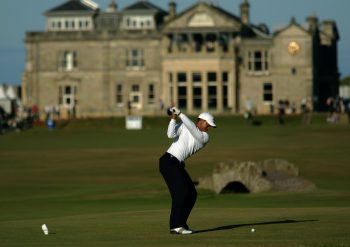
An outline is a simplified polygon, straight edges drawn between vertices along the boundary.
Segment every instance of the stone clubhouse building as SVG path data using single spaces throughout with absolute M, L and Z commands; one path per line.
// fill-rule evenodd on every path
M 316 16 L 307 17 L 305 24 L 301 25 L 293 17 L 288 25 L 272 33 L 265 24 L 253 24 L 250 20 L 250 5 L 248 0 L 242 0 L 240 7 L 240 14 L 236 15 L 216 5 L 201 1 L 178 13 L 175 1 L 168 1 L 168 9 L 164 10 L 148 1 L 137 1 L 119 11 L 116 1 L 112 0 L 108 8 L 103 11 L 92 0 L 69 0 L 43 13 L 47 18 L 46 30 L 39 32 L 27 32 L 25 37 L 26 53 L 26 64 L 22 84 L 25 105 L 37 105 L 41 111 L 48 106 L 58 107 L 62 112 L 74 110 L 78 117 L 122 116 L 129 113 L 137 115 L 151 115 L 160 114 L 162 109 L 171 105 L 176 105 L 189 114 L 196 114 L 203 111 L 209 111 L 215 114 L 233 114 L 245 112 L 248 102 L 259 114 L 272 113 L 282 99 L 299 112 L 300 101 L 307 100 L 315 111 L 325 109 L 326 98 L 338 94 L 339 76 L 337 61 L 337 43 L 339 39 L 336 23 L 332 20 L 319 21 Z

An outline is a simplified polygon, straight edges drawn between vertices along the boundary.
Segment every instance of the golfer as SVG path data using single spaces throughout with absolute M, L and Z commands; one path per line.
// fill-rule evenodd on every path
M 190 234 L 194 232 L 187 226 L 187 220 L 194 205 L 197 197 L 197 192 L 191 178 L 185 169 L 185 165 L 184 161 L 192 155 L 204 147 L 209 140 L 209 136 L 207 133 L 209 127 L 216 127 L 214 117 L 208 112 L 201 113 L 198 117 L 196 123 L 194 123 L 176 107 L 170 109 L 172 113 L 167 132 L 167 136 L 174 139 L 173 143 L 164 155 L 159 159 L 159 169 L 167 185 L 171 195 L 172 203 L 170 218 L 170 234 Z M 182 123 L 177 124 L 176 120 L 178 116 L 181 119 Z

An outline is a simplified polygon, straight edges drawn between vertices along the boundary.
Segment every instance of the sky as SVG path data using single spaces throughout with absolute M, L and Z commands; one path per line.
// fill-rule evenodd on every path
M 273 31 L 287 25 L 294 16 L 299 24 L 305 24 L 307 16 L 316 15 L 321 21 L 330 19 L 336 21 L 340 38 L 338 45 L 338 66 L 342 78 L 350 75 L 350 17 L 349 13 L 350 7 L 350 0 L 249 0 L 250 6 L 250 19 L 253 24 L 266 23 L 271 31 Z M 0 0 L 0 83 L 20 85 L 25 65 L 25 45 L 24 43 L 25 33 L 29 31 L 44 31 L 46 23 L 46 19 L 43 15 L 44 12 L 65 2 L 67 0 Z M 244 0 L 206 0 L 206 2 L 211 2 L 236 15 L 239 16 L 239 6 Z M 188 8 L 199 0 L 176 0 L 178 13 Z M 116 0 L 119 10 L 124 8 L 137 1 L 135 0 Z M 167 11 L 169 0 L 148 0 Z M 99 5 L 102 10 L 106 9 L 111 0 L 93 0 Z

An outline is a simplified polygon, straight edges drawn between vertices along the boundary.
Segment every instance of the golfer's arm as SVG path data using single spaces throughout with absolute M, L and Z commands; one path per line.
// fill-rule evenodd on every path
M 194 138 L 203 143 L 206 143 L 208 140 L 208 136 L 198 129 L 197 127 L 185 114 L 181 113 L 179 116 L 182 121 L 182 122 L 184 125 L 189 131 Z
M 168 138 L 174 138 L 178 136 L 179 134 L 179 129 L 176 123 L 176 120 L 175 119 L 171 119 L 168 126 L 167 133 Z

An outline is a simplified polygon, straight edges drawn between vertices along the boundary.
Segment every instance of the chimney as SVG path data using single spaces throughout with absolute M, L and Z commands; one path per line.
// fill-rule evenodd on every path
M 321 28 L 324 33 L 325 33 L 334 40 L 339 40 L 339 36 L 336 23 L 332 20 L 326 20 L 322 22 Z
M 250 21 L 249 15 L 249 11 L 250 5 L 248 2 L 248 0 L 244 0 L 244 2 L 240 5 L 240 9 L 241 19 L 244 24 L 248 25 Z
M 168 6 L 169 8 L 169 14 L 168 19 L 171 19 L 175 17 L 176 15 L 176 3 L 174 1 L 170 1 Z
M 307 17 L 308 28 L 309 32 L 310 32 L 314 33 L 318 28 L 318 19 L 316 15 L 315 14 L 312 16 Z

